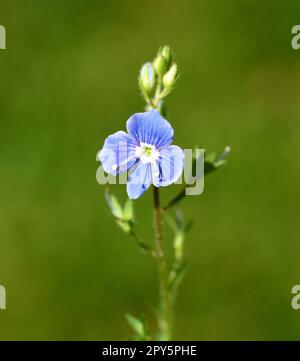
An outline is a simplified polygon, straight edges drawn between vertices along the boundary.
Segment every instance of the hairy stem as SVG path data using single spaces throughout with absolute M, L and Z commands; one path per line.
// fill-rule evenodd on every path
M 159 317 L 160 339 L 166 341 L 171 340 L 171 320 L 172 316 L 170 299 L 168 283 L 168 276 L 167 272 L 165 256 L 164 251 L 163 236 L 162 217 L 162 209 L 160 205 L 159 189 L 157 187 L 153 187 L 154 213 L 155 244 L 156 246 L 156 256 L 158 267 L 159 280 L 160 288 L 160 310 Z

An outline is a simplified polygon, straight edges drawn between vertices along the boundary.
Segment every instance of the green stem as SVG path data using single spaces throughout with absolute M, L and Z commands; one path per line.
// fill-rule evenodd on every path
M 168 283 L 168 278 L 166 266 L 166 262 L 164 252 L 163 238 L 162 215 L 162 209 L 160 205 L 159 189 L 157 187 L 153 187 L 154 213 L 155 244 L 156 246 L 156 256 L 158 267 L 160 290 L 160 308 L 159 319 L 160 339 L 166 341 L 171 340 L 171 321 L 172 315 L 171 306 Z
M 131 230 L 130 233 L 130 235 L 140 249 L 143 253 L 146 253 L 153 257 L 156 257 L 156 253 L 155 253 L 154 249 L 153 249 L 148 245 L 141 240 L 139 236 L 138 236 L 134 230 Z

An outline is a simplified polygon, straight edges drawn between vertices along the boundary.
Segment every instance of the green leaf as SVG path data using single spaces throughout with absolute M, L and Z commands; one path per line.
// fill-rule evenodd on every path
M 178 261 L 182 259 L 183 253 L 184 240 L 185 236 L 184 232 L 178 230 L 175 234 L 173 245 L 174 249 L 174 255 L 175 261 Z
M 169 282 L 169 287 L 171 292 L 174 293 L 175 293 L 184 277 L 187 270 L 187 266 L 188 266 L 187 262 L 182 262 L 179 266 L 170 273 Z
M 127 200 L 124 206 L 123 213 L 123 219 L 127 221 L 133 221 L 134 213 L 133 205 L 133 201 L 131 199 L 127 199 Z
M 105 192 L 105 197 L 108 205 L 113 215 L 118 219 L 123 219 L 123 211 L 122 207 L 115 196 L 111 195 L 107 189 Z
M 185 222 L 183 216 L 182 210 L 179 208 L 176 209 L 176 215 L 175 219 L 168 215 L 166 219 L 173 231 L 174 235 L 173 247 L 174 249 L 174 260 L 175 264 L 176 264 L 181 261 L 182 257 L 183 257 L 184 243 L 186 233 L 186 229 Z
M 226 159 L 231 150 L 232 149 L 228 146 L 224 149 L 223 153 L 217 156 L 217 154 L 216 152 L 212 152 L 205 156 L 204 169 L 204 174 L 207 175 L 212 172 L 216 170 L 226 164 Z
M 150 339 L 149 334 L 145 326 L 145 324 L 144 320 L 141 320 L 129 314 L 126 314 L 125 316 L 128 323 L 136 334 L 132 339 L 136 340 L 140 340 L 140 341 L 144 340 L 148 340 Z
M 216 151 L 212 151 L 214 152 L 211 152 L 207 154 L 205 154 L 205 162 L 210 163 L 208 164 L 213 164 L 216 159 L 217 155 Z
M 129 314 L 126 314 L 125 316 L 127 320 L 128 323 L 135 332 L 139 335 L 145 334 L 144 333 L 144 325 L 143 321 Z
M 116 218 L 116 222 L 121 229 L 126 233 L 131 233 L 132 229 L 132 224 L 129 222 L 117 219 Z
M 186 223 L 185 219 L 184 218 L 183 213 L 181 208 L 177 207 L 176 209 L 175 218 L 174 218 L 171 216 L 167 215 L 166 218 L 167 221 L 169 225 L 172 229 L 175 235 L 179 232 L 183 233 L 185 236 L 190 229 L 193 224 L 193 223 L 191 220 Z

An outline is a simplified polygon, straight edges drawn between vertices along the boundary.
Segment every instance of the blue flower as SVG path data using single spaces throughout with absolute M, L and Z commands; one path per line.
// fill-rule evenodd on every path
M 179 147 L 171 144 L 173 140 L 174 132 L 172 127 L 168 121 L 164 119 L 157 110 L 151 110 L 146 112 L 133 114 L 127 121 L 127 133 L 123 131 L 119 131 L 107 137 L 102 150 L 99 155 L 104 171 L 110 174 L 115 175 L 128 171 L 127 190 L 129 198 L 136 199 L 142 195 L 149 187 L 152 183 L 155 187 L 167 186 L 176 181 L 180 176 L 183 170 L 184 162 L 184 151 Z

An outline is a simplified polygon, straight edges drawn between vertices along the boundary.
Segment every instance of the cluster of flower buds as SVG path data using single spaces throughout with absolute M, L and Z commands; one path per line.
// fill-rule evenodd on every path
M 174 88 L 179 76 L 177 65 L 174 61 L 174 57 L 172 51 L 169 46 L 161 47 L 152 63 L 149 62 L 144 64 L 141 69 L 139 77 L 139 85 L 143 95 L 148 105 L 146 110 L 156 108 L 163 114 L 165 113 L 165 108 L 164 99 Z

